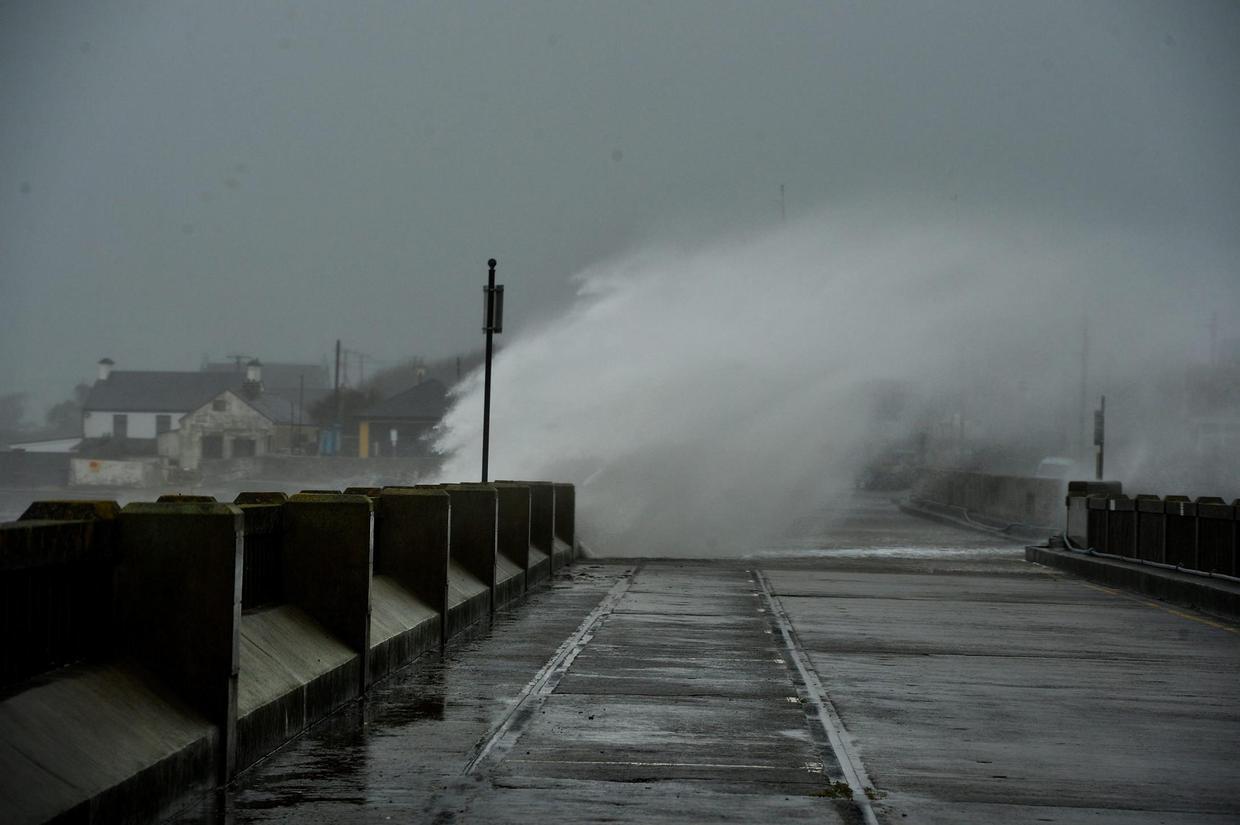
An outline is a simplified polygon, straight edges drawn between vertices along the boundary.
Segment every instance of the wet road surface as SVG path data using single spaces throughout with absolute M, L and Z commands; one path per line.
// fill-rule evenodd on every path
M 176 822 L 942 822 L 1232 823 L 1240 820 L 1234 753 L 1240 738 L 1240 636 L 1233 627 L 1096 587 L 1024 562 L 1017 547 L 903 515 L 879 498 L 864 498 L 807 526 L 818 532 L 746 559 L 721 561 L 627 560 L 582 563 L 471 639 L 391 676 L 358 704 L 314 728 Z

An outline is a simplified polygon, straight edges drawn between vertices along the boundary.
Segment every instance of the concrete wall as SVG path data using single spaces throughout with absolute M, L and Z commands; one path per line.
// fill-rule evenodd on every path
M 162 465 L 158 459 L 136 459 L 124 460 L 72 458 L 69 467 L 69 484 L 75 486 L 154 487 L 162 481 Z
M 513 484 L 501 508 L 494 487 L 463 485 L 455 487 L 369 490 L 367 495 L 246 493 L 233 506 L 186 495 L 117 509 L 113 503 L 47 502 L 31 507 L 24 522 L 0 526 L 0 591 L 28 589 L 25 574 L 60 575 L 68 565 L 89 565 L 96 602 L 76 631 L 89 641 L 63 657 L 10 675 L 0 710 L 0 820 L 21 823 L 64 817 L 83 822 L 137 822 L 166 817 L 189 799 L 210 789 L 363 693 L 379 676 L 402 666 L 489 613 L 499 535 L 529 536 L 529 486 Z M 277 585 L 247 607 L 245 579 L 275 558 Z M 7 639 L 18 630 L 34 638 L 28 616 L 16 627 L 11 607 L 0 616 Z M 465 571 L 465 563 L 485 576 L 487 560 L 492 583 Z M 31 680 L 38 667 L 57 669 Z
M 1138 562 L 1179 568 L 1219 576 L 1240 577 L 1240 498 L 1228 504 L 1220 497 L 1200 497 L 1194 501 L 1185 496 L 1172 495 L 1160 500 L 1159 496 L 1144 494 L 1131 498 L 1122 493 L 1118 484 L 1113 483 L 1102 489 L 1089 489 L 1087 485 L 1073 481 L 1066 500 L 1068 515 L 1068 538 L 1075 547 Z
M 962 508 L 973 514 L 1002 523 L 1016 523 L 1037 526 L 1050 526 L 1059 524 L 1062 520 L 1061 509 L 1066 483 L 1059 480 L 997 475 L 955 470 L 925 469 L 914 487 L 912 497 L 943 505 Z

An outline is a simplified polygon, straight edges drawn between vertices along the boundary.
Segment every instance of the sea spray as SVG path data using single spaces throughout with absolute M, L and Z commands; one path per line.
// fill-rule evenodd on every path
M 784 531 L 797 517 L 848 491 L 877 449 L 933 427 L 946 413 L 977 422 L 974 438 L 1013 443 L 1050 429 L 1072 440 L 1080 418 L 1080 337 L 1085 318 L 1095 337 L 1093 382 L 1123 382 L 1140 366 L 1179 364 L 1194 351 L 1180 319 L 1194 318 L 1196 302 L 1151 263 L 1152 238 L 1120 247 L 1106 234 L 1086 240 L 1052 236 L 1041 227 L 894 218 L 888 211 L 825 212 L 786 227 L 705 243 L 655 246 L 580 273 L 576 300 L 562 316 L 510 339 L 495 363 L 491 458 L 493 478 L 549 478 L 577 483 L 579 532 L 597 551 L 609 555 L 695 556 L 740 553 Z M 444 478 L 476 478 L 480 452 L 481 375 L 464 380 L 438 434 L 436 448 L 448 454 Z M 883 409 L 892 387 L 901 400 L 893 409 Z

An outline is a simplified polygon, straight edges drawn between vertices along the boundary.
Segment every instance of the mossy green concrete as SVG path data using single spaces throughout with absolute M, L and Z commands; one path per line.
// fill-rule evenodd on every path
M 366 655 L 370 647 L 371 580 L 373 557 L 373 513 L 371 500 L 366 496 L 297 494 L 283 505 L 282 573 L 286 600 L 304 610 L 350 649 L 362 656 L 359 691 L 366 685 Z
M 57 521 L 92 520 L 113 521 L 118 517 L 121 509 L 117 502 L 109 500 L 45 500 L 31 503 L 18 520 L 53 520 Z
M 225 503 L 132 503 L 123 508 L 117 522 L 118 561 L 116 580 L 116 604 L 120 647 L 155 672 L 220 730 L 219 773 L 221 781 L 233 773 L 241 601 L 242 541 L 242 514 L 238 507 Z
M 498 498 L 495 486 L 480 484 L 453 484 L 440 487 L 450 496 L 450 558 L 488 587 L 491 613 L 495 608 Z
M 447 607 L 450 513 L 450 499 L 448 493 L 439 489 L 403 488 L 386 488 L 379 497 L 377 507 L 379 517 L 375 537 L 377 565 L 375 573 L 392 576 L 433 610 L 442 613 Z
M 445 636 L 452 637 L 479 621 L 489 616 L 490 610 L 491 587 L 476 577 L 453 559 L 449 565 L 448 610 L 446 616 Z
M 240 493 L 234 498 L 234 503 L 239 505 L 252 504 L 281 504 L 287 500 L 288 496 L 282 492 L 249 491 Z
M 395 579 L 385 575 L 375 575 L 372 584 L 371 641 L 369 673 L 372 681 L 406 665 L 422 653 L 439 646 L 441 633 L 441 616 Z
M 237 735 L 237 765 L 240 770 L 277 748 L 309 726 L 358 696 L 360 656 L 337 639 L 304 611 L 292 605 L 282 605 L 244 614 L 241 620 L 241 635 Z
M 510 559 L 502 554 L 497 554 L 495 596 L 497 610 L 521 598 L 525 591 L 526 575 L 525 571 Z

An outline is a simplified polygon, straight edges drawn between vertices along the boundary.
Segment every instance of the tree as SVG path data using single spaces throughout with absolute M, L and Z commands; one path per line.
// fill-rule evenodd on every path
M 14 432 L 22 429 L 25 412 L 27 397 L 25 393 L 11 393 L 0 396 L 0 431 L 9 432 Z
M 79 426 L 82 418 L 82 408 L 91 388 L 89 384 L 79 383 L 74 389 L 74 397 L 60 402 L 52 406 L 46 414 L 45 419 L 47 426 L 56 430 L 67 430 Z

